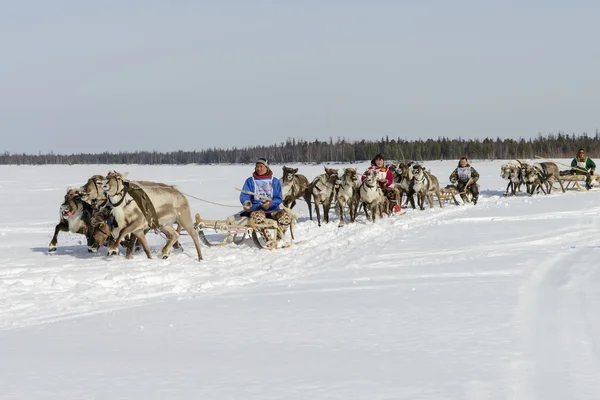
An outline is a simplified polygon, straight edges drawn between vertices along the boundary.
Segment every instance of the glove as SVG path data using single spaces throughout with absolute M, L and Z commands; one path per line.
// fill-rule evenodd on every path
M 269 200 L 265 199 L 264 199 L 260 201 L 260 205 L 263 210 L 268 210 L 271 206 L 271 202 Z
M 248 200 L 243 203 L 243 208 L 245 211 L 249 211 L 251 209 L 252 205 L 251 201 L 249 200 Z

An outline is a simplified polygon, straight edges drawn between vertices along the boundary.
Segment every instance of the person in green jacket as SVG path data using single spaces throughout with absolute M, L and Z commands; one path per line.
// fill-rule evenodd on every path
M 595 171 L 596 165 L 589 157 L 587 157 L 585 149 L 581 148 L 578 152 L 575 158 L 572 160 L 571 165 L 572 169 L 567 173 L 571 174 L 586 175 L 586 189 L 588 190 L 592 188 L 591 181 Z
M 479 174 L 468 162 L 467 157 L 462 157 L 459 161 L 457 168 L 452 173 L 449 179 L 451 183 L 456 184 L 458 190 L 461 194 L 462 201 L 468 202 L 464 192 L 469 191 L 472 195 L 472 201 L 475 206 L 478 200 L 479 194 L 478 188 L 476 183 L 479 178 Z

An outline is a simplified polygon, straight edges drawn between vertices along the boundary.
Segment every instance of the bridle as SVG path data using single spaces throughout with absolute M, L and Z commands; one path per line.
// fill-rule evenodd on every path
M 116 180 L 117 184 L 117 189 L 116 193 L 112 196 L 107 194 L 107 199 L 110 205 L 114 208 L 118 207 L 122 204 L 126 197 L 127 191 L 127 185 L 124 184 L 120 178 L 112 178 Z M 121 198 L 117 203 L 113 203 L 111 199 L 109 198 L 113 197 L 117 197 L 115 196 L 121 196 Z M 123 186 L 121 190 L 118 190 L 119 186 L 119 182 L 121 182 Z

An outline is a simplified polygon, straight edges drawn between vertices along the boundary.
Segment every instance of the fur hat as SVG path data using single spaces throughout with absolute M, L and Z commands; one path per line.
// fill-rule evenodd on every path
M 256 164 L 262 164 L 268 168 L 269 168 L 269 164 L 267 159 L 265 158 L 259 158 L 256 162 Z

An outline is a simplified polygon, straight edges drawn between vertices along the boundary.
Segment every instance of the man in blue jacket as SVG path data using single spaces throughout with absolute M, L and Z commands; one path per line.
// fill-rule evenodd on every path
M 240 194 L 240 198 L 244 211 L 240 215 L 249 216 L 254 212 L 260 210 L 264 211 L 267 217 L 271 217 L 271 213 L 279 211 L 282 200 L 282 190 L 280 182 L 273 174 L 269 167 L 268 161 L 264 158 L 259 158 L 255 165 L 255 170 L 252 176 L 247 178 L 243 186 L 244 191 Z M 245 192 L 257 193 L 260 197 Z

